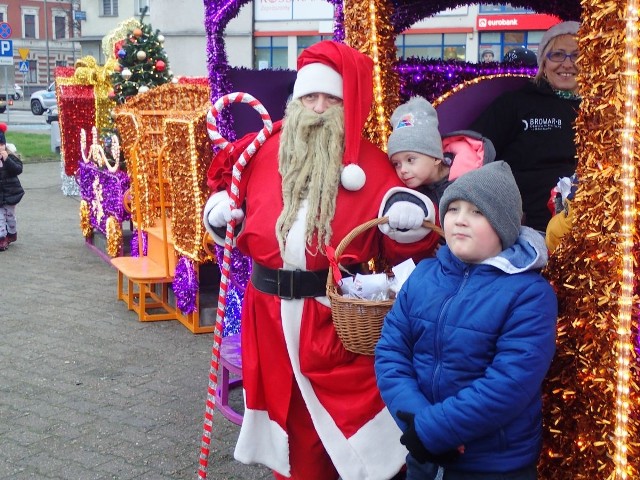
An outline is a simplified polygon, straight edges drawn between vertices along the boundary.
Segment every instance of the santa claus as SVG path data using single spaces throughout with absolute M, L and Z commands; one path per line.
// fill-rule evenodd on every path
M 225 224 L 232 216 L 241 224 L 236 243 L 239 250 L 253 259 L 252 276 L 244 297 L 242 316 L 243 387 L 245 392 L 245 413 L 234 457 L 244 463 L 261 463 L 272 469 L 276 478 L 307 480 L 382 480 L 391 478 L 402 468 L 407 452 L 399 440 L 401 433 L 382 401 L 376 385 L 372 356 L 357 355 L 344 349 L 332 323 L 330 305 L 325 295 L 329 263 L 325 247 L 336 246 L 355 227 L 377 216 L 386 191 L 402 185 L 384 153 L 361 135 L 373 101 L 372 62 L 370 58 L 347 45 L 325 40 L 303 51 L 298 60 L 298 71 L 292 97 L 282 122 L 274 124 L 274 132 L 245 167 L 241 177 L 238 209 L 231 211 L 227 190 L 233 163 L 253 137 L 238 141 L 234 155 L 219 152 L 210 167 L 208 180 L 213 192 L 205 207 L 204 224 L 216 240 L 223 245 Z M 407 258 L 431 255 L 439 236 L 419 227 L 425 217 L 435 222 L 433 207 L 427 199 L 421 209 L 414 204 L 395 205 L 387 213 L 394 236 L 384 235 L 379 229 L 371 229 L 352 240 L 342 256 L 355 266 L 381 255 L 393 265 Z M 405 243 L 395 229 L 412 227 L 411 243 Z

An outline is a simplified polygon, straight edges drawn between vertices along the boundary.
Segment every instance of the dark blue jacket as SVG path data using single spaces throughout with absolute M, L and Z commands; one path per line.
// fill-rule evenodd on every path
M 547 253 L 542 236 L 523 226 L 517 244 L 481 264 L 466 264 L 455 257 L 447 246 L 440 247 L 437 258 L 422 260 L 402 287 L 392 309 L 386 318 L 381 337 L 376 349 L 375 365 L 378 384 L 383 398 L 403 432 L 408 426 L 397 418 L 397 411 L 414 412 L 417 433 L 424 446 L 434 454 L 446 453 L 464 444 L 465 452 L 445 469 L 474 472 L 507 472 L 537 462 L 541 447 L 541 386 L 555 351 L 557 300 L 553 289 L 537 270 L 546 263 Z

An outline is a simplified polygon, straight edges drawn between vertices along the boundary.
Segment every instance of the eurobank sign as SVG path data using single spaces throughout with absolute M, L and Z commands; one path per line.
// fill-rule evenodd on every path
M 514 14 L 512 15 L 478 15 L 476 22 L 476 27 L 478 31 L 495 31 L 518 30 L 526 31 L 527 30 L 546 30 L 550 27 L 560 22 L 560 19 L 554 16 L 542 14 Z

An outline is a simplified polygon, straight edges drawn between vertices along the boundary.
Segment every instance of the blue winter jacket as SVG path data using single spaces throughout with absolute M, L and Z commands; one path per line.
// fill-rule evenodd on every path
M 420 262 L 400 291 L 392 309 L 386 317 L 381 337 L 375 352 L 375 370 L 382 397 L 402 430 L 407 430 L 407 424 L 397 418 L 397 411 L 414 413 L 417 434 L 426 448 L 434 454 L 442 454 L 464 445 L 465 451 L 456 461 L 444 466 L 451 470 L 474 472 L 508 472 L 537 462 L 541 447 L 541 386 L 555 351 L 557 300 L 552 287 L 538 272 L 548 259 L 543 237 L 530 228 L 522 227 L 519 239 L 514 246 L 479 264 L 466 264 L 453 255 L 447 246 L 440 247 L 437 257 Z

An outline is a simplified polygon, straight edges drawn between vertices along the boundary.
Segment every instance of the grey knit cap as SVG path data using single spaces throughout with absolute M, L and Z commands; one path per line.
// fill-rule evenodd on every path
M 520 192 L 517 186 L 509 165 L 503 161 L 496 161 L 487 164 L 475 170 L 470 171 L 462 175 L 447 187 L 438 207 L 443 220 L 450 203 L 456 200 L 465 200 L 477 206 L 496 232 L 501 241 L 503 249 L 507 249 L 515 243 L 519 235 L 522 215 L 522 202 Z
M 537 54 L 538 66 L 541 66 L 544 59 L 543 56 L 545 50 L 548 44 L 555 38 L 562 35 L 577 35 L 580 24 L 575 21 L 565 21 L 557 24 L 549 28 L 544 34 L 538 46 Z
M 391 123 L 393 130 L 388 139 L 387 152 L 389 157 L 400 151 L 411 151 L 431 156 L 437 159 L 443 159 L 442 142 L 438 126 L 438 120 L 436 110 L 427 100 L 419 96 L 412 98 L 407 102 L 397 107 L 391 117 Z

